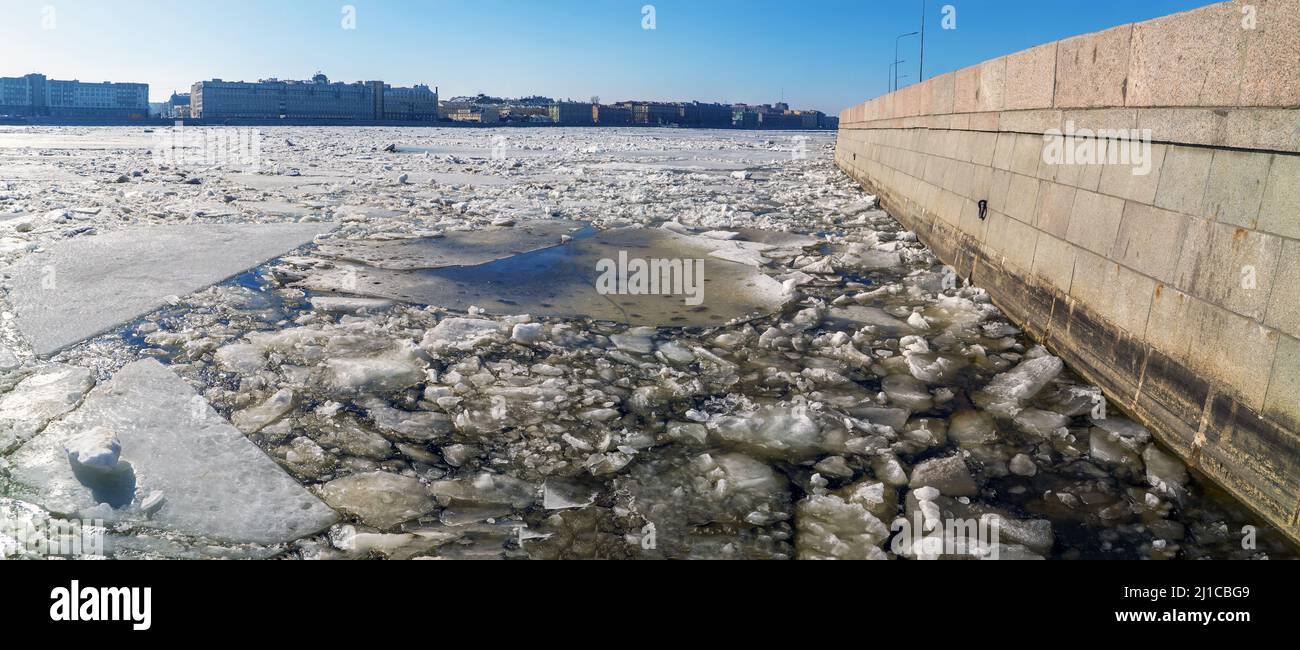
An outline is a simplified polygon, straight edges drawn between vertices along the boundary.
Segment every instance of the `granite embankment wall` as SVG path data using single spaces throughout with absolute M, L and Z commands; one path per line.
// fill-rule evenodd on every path
M 1220 4 L 1046 44 L 936 77 L 843 111 L 835 161 L 965 278 L 989 291 L 997 305 L 1107 393 L 1112 403 L 1147 425 L 1168 446 L 1289 535 L 1300 541 L 1300 36 L 1300 0 L 1251 0 Z M 1123 164 L 1122 152 L 1149 153 Z M 1103 147 L 1102 164 L 1085 156 Z M 1105 138 L 1088 138 L 1087 130 L 1106 130 Z

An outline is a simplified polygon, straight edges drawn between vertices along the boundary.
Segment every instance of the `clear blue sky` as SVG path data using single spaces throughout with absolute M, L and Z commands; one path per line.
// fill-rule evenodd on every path
M 921 0 L 3 0 L 0 23 L 0 77 L 42 72 L 52 78 L 148 82 L 155 102 L 204 79 L 307 78 L 319 70 L 336 80 L 380 79 L 403 86 L 421 82 L 439 86 L 444 97 L 482 92 L 499 96 L 542 95 L 574 98 L 688 100 L 764 103 L 784 98 L 794 107 L 835 112 L 884 92 L 896 35 L 919 29 Z M 927 77 L 1048 41 L 1211 4 L 1210 0 L 923 0 L 927 10 L 925 69 Z M 917 37 L 903 39 L 904 72 L 916 80 Z M 941 30 L 943 5 L 956 7 L 957 30 Z M 642 6 L 655 6 L 656 30 L 642 30 Z M 356 8 L 356 30 L 343 30 L 343 5 Z M 54 29 L 45 29 L 46 7 L 53 7 Z

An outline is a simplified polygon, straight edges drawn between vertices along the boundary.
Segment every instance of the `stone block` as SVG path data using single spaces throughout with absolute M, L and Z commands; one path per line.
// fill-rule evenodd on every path
M 916 110 L 912 115 L 922 117 L 931 115 L 931 102 L 934 86 L 929 80 L 909 87 L 913 92 L 915 96 Z M 925 120 L 919 120 L 914 124 L 908 125 L 925 128 L 930 128 L 930 124 Z
M 979 74 L 979 88 L 977 98 L 977 108 L 981 111 L 1002 111 L 1005 107 L 1006 90 L 1005 92 L 1007 56 L 978 64 Z
M 960 225 L 961 214 L 962 210 L 962 204 L 965 199 L 956 193 L 946 190 L 941 190 L 934 211 L 941 219 L 955 226 Z
M 1138 271 L 1166 283 L 1173 281 L 1178 266 L 1180 254 L 1189 226 L 1190 217 L 1128 200 L 1125 205 L 1122 222 L 1110 258 Z
M 1030 226 L 1034 223 L 1038 197 L 1039 181 L 1034 177 L 1012 174 L 1005 202 L 1005 208 L 1007 215 Z
M 1004 111 L 999 114 L 999 130 L 1042 134 L 1054 129 L 1058 130 L 1062 128 L 1063 111 L 1056 109 L 1035 109 L 1031 110 L 1012 110 Z
M 1300 110 L 1276 108 L 1234 108 L 1226 111 L 1219 143 L 1227 147 L 1295 152 L 1300 151 Z
M 1194 218 L 1189 220 L 1188 233 L 1181 253 L 1174 284 L 1179 288 L 1207 301 L 1253 319 L 1263 320 L 1282 248 L 1282 238 L 1230 225 Z
M 952 114 L 954 107 L 955 73 L 948 73 L 928 79 L 925 83 L 930 89 L 928 98 L 927 113 L 934 115 Z
M 935 155 L 927 155 L 925 159 L 924 173 L 922 177 L 926 182 L 938 185 L 943 183 L 944 177 L 953 161 L 947 158 Z
M 1037 240 L 1037 231 L 1031 226 L 1014 218 L 1008 220 L 1004 234 L 1005 240 L 1002 250 L 1005 263 L 1015 266 L 1022 273 L 1030 271 L 1033 265 Z
M 1157 282 L 1146 275 L 1130 270 L 1126 267 L 1112 263 L 1114 270 L 1114 295 L 1107 315 L 1118 325 L 1140 340 L 1144 337 L 1149 317 L 1151 303 Z
M 1052 106 L 1058 44 L 1053 42 L 1011 54 L 1006 57 L 1005 103 L 1004 109 L 1008 110 L 1048 108 Z
M 1274 155 L 1267 179 L 1258 221 L 1258 226 L 1260 230 L 1300 240 L 1300 156 Z
M 1190 321 L 1190 314 L 1199 307 L 1195 304 L 1201 301 L 1168 285 L 1159 284 L 1155 287 L 1145 338 L 1147 343 L 1172 359 L 1181 363 L 1187 359 L 1197 334 L 1193 329 L 1186 326 Z
M 1150 130 L 1153 140 L 1187 144 L 1213 145 L 1220 144 L 1228 113 L 1232 109 L 1211 108 L 1161 107 L 1137 108 L 1137 128 L 1141 130 Z
M 1104 256 L 1109 254 L 1114 244 L 1122 218 L 1124 207 L 1124 200 L 1084 190 L 1077 191 L 1066 234 L 1066 239 L 1095 253 Z
M 1195 337 L 1188 358 L 1189 365 L 1221 385 L 1231 389 L 1242 402 L 1255 411 L 1260 411 L 1263 407 L 1280 334 L 1256 322 L 1215 305 L 1198 301 L 1189 312 L 1190 320 L 1181 326 L 1192 328 Z
M 1300 427 L 1300 399 L 1296 399 L 1300 392 L 1300 340 L 1287 336 L 1281 336 L 1279 340 L 1272 366 L 1272 372 L 1267 391 L 1263 410 L 1265 414 L 1274 417 L 1294 431 L 1296 427 Z
M 1076 247 L 1068 242 L 1040 231 L 1038 237 L 1032 271 L 1046 280 L 1055 287 L 1068 294 L 1070 290 L 1074 267 Z
M 1214 152 L 1210 149 L 1195 147 L 1169 146 L 1166 152 L 1159 184 L 1154 203 L 1158 207 L 1187 214 L 1200 215 Z
M 1035 224 L 1038 229 L 1055 237 L 1065 239 L 1075 198 L 1076 188 L 1048 181 L 1043 181 L 1040 187 L 1039 194 L 1039 202 Z
M 1010 170 L 1018 174 L 1034 177 L 1037 177 L 1037 171 L 1042 161 L 1045 142 L 1044 137 L 1039 135 L 1021 133 L 1016 135 L 1014 149 L 1012 155 Z
M 963 231 L 978 241 L 984 241 L 988 225 L 988 219 L 980 220 L 978 216 L 978 207 L 975 201 L 968 199 L 962 199 L 959 228 Z
M 1300 337 L 1300 241 L 1292 240 L 1284 240 L 1283 247 L 1272 289 L 1266 316 L 1264 320 L 1265 324 L 1295 337 Z M 1300 403 L 1300 393 L 1294 393 L 1293 398 Z
M 1166 145 L 1134 140 L 1108 140 L 1106 144 L 1107 159 L 1101 171 L 1100 191 L 1115 196 L 1147 204 L 1153 203 L 1156 195 L 1164 157 L 1166 150 Z
M 979 111 L 980 79 L 980 66 L 976 65 L 959 70 L 955 72 L 954 89 L 954 101 L 953 112 L 958 113 L 973 113 Z
M 1240 104 L 1248 106 L 1300 106 L 1300 67 L 1297 63 L 1297 54 L 1300 50 L 1300 3 L 1296 0 L 1253 0 L 1248 3 L 1257 7 L 1255 29 L 1246 31 L 1247 43 L 1244 70 L 1250 72 L 1241 79 Z
M 1011 167 L 1014 147 L 1017 140 L 1018 134 L 1010 133 L 997 133 L 996 140 L 992 162 L 992 166 L 997 169 L 1010 171 Z
M 1125 99 L 1132 25 L 1124 25 L 1110 29 L 1059 41 L 1056 60 L 1054 105 L 1058 108 L 1124 106 Z
M 1007 241 L 1007 227 L 1009 221 L 1014 221 L 1002 213 L 989 209 L 982 241 L 991 254 L 999 254 L 1003 252 Z
M 1072 129 L 1076 132 L 1082 129 L 1086 129 L 1094 131 L 1103 130 L 1111 131 L 1116 130 L 1132 130 L 1137 129 L 1137 117 L 1138 109 L 1108 107 L 1110 108 L 1096 108 L 1065 110 L 1062 113 L 1063 117 L 1062 130 L 1068 132 Z
M 984 112 L 980 113 L 975 113 L 970 115 L 970 123 L 969 128 L 976 130 L 997 132 L 999 128 L 1000 116 L 1000 112 Z
M 1201 215 L 1226 223 L 1248 228 L 1256 226 L 1272 156 L 1264 153 L 1235 151 L 1219 149 L 1215 151 L 1207 184 Z
M 971 133 L 971 162 L 983 166 L 991 166 L 995 155 L 995 151 L 998 138 L 998 134 L 980 131 Z
M 1246 53 L 1246 30 L 1242 29 L 1240 9 L 1234 5 L 1222 3 L 1133 25 L 1127 106 L 1232 106 L 1237 103 Z
M 1070 295 L 1118 327 L 1139 338 L 1144 336 L 1156 282 L 1150 278 L 1132 271 L 1105 258 L 1076 248 L 1075 266 L 1071 283 Z
M 1007 196 L 1010 184 L 1012 173 L 1008 171 L 995 169 L 992 174 L 988 198 L 990 211 L 995 210 L 999 212 L 1005 213 L 1007 202 Z

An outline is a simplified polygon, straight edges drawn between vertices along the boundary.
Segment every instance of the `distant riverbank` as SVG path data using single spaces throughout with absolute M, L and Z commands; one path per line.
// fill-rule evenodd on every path
M 487 128 L 530 128 L 563 127 L 602 128 L 641 128 L 654 129 L 673 128 L 742 131 L 830 131 L 834 129 L 752 129 L 684 126 L 674 127 L 665 127 L 654 125 L 603 125 L 508 122 L 483 124 L 470 122 L 447 121 L 425 122 L 399 121 L 260 119 L 184 120 L 162 119 L 83 118 L 16 117 L 0 117 L 0 125 L 61 126 L 94 126 L 117 127 L 125 126 L 160 127 L 172 126 L 178 121 L 183 121 L 185 125 L 198 127 L 219 126 L 255 127 L 260 126 L 385 127 Z

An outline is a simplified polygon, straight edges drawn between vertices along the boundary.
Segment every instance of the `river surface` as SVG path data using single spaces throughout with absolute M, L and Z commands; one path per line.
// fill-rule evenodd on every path
M 1261 521 L 1183 465 L 1148 432 L 1003 316 L 982 289 L 964 284 L 833 164 L 833 133 L 630 129 L 537 129 L 263 128 L 256 169 L 237 159 L 217 167 L 155 156 L 156 135 L 131 128 L 0 128 L 0 264 L 55 254 L 68 240 L 197 224 L 323 223 L 327 234 L 192 293 L 161 297 L 154 307 L 44 359 L 34 357 L 9 303 L 0 330 L 0 430 L 12 437 L 0 466 L 0 523 L 109 514 L 107 557 L 459 558 L 592 558 L 879 559 L 977 556 L 1004 559 L 1111 559 L 1290 558 L 1295 552 Z M 33 475 L 27 450 L 58 434 L 76 437 L 124 367 L 157 359 L 244 440 L 266 454 L 326 515 L 310 534 L 256 540 L 224 535 L 218 519 L 187 529 L 196 484 L 139 469 L 137 494 L 92 506 L 65 506 Z M 625 277 L 601 292 L 602 264 L 621 257 L 701 267 L 703 275 L 647 295 Z M 122 431 L 122 458 L 159 441 Z M 16 547 L 0 526 L 0 550 L 14 556 L 42 556 Z M 157 251 L 160 276 L 187 251 Z M 216 495 L 213 510 L 239 508 Z

